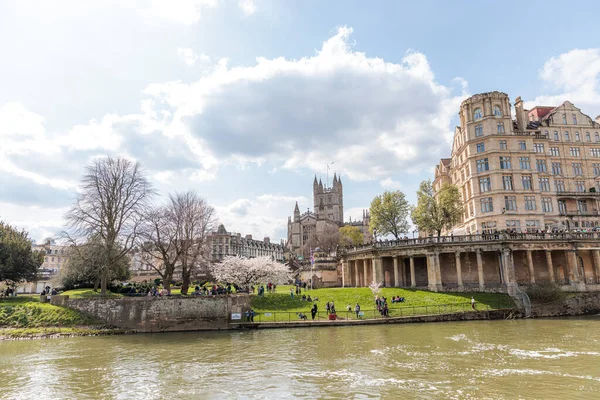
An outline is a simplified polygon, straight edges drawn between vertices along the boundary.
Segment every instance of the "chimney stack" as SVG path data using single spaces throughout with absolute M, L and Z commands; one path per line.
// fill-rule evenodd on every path
M 527 124 L 527 116 L 526 112 L 523 108 L 523 102 L 520 96 L 516 98 L 515 103 L 515 111 L 517 122 L 517 126 L 519 131 L 523 132 L 526 130 Z

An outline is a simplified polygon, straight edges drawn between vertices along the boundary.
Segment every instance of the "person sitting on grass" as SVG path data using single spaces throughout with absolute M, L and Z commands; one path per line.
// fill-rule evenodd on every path
M 307 320 L 307 316 L 306 315 L 302 313 L 298 313 L 298 317 L 303 320 L 305 321 Z
M 309 294 L 306 300 L 309 302 L 312 302 L 311 296 Z

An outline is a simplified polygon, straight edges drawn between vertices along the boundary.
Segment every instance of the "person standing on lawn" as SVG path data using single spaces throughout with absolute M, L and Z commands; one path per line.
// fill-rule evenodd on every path
M 315 302 L 312 308 L 311 307 L 311 312 L 312 320 L 314 320 L 318 310 L 317 304 Z
M 472 295 L 471 301 L 471 305 L 473 310 L 476 310 L 475 306 L 475 302 L 476 303 L 474 298 Z
M 361 309 L 359 304 L 357 303 L 355 307 L 355 309 L 356 317 L 359 318 L 360 310 Z

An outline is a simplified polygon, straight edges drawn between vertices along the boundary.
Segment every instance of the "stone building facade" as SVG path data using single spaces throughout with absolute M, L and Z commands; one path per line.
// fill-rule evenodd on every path
M 58 277 L 61 269 L 67 262 L 69 257 L 69 246 L 55 245 L 56 244 L 44 243 L 46 244 L 32 245 L 32 251 L 37 251 L 45 253 L 43 264 L 38 268 L 37 277 L 37 282 L 29 282 L 21 284 L 17 287 L 17 293 L 40 293 L 47 286 L 54 286 L 53 280 Z
M 211 262 L 218 262 L 227 256 L 237 256 L 247 258 L 251 258 L 265 256 L 271 257 L 277 261 L 283 262 L 283 257 L 284 247 L 283 243 L 271 243 L 270 238 L 266 237 L 261 241 L 252 238 L 252 235 L 243 236 L 239 233 L 227 232 L 224 226 L 221 224 L 216 232 L 211 233 L 209 237 L 209 245 L 211 249 Z
M 363 217 L 362 221 L 354 221 L 344 222 L 343 189 L 342 179 L 334 172 L 332 186 L 323 185 L 322 181 L 315 176 L 313 183 L 313 199 L 314 211 L 307 210 L 306 212 L 301 213 L 297 202 L 294 209 L 293 218 L 288 216 L 287 231 L 287 242 L 286 246 L 288 251 L 295 256 L 301 256 L 308 243 L 310 243 L 313 237 L 329 228 L 337 228 L 347 225 L 351 225 L 359 228 L 363 234 L 365 239 L 365 243 L 371 240 L 371 235 L 369 231 L 369 216 L 368 211 L 363 211 Z
M 514 103 L 516 120 L 511 117 L 512 111 L 508 95 L 499 91 L 474 95 L 462 102 L 460 109 L 460 126 L 455 129 L 451 157 L 442 159 L 435 169 L 434 189 L 439 190 L 444 182 L 448 182 L 458 186 L 465 206 L 462 221 L 453 229 L 454 234 L 488 233 L 497 231 L 528 232 L 551 229 L 568 230 L 600 227 L 600 116 L 593 120 L 569 101 L 557 106 L 538 106 L 526 111 L 519 96 Z

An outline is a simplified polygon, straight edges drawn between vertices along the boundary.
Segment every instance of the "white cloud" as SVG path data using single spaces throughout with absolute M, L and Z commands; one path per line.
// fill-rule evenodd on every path
M 526 107 L 530 108 L 535 105 L 557 106 L 568 100 L 594 118 L 600 113 L 600 48 L 593 49 L 575 49 L 548 60 L 540 71 L 540 78 L 545 81 L 552 94 L 539 95 L 532 101 L 526 101 Z
M 389 177 L 380 181 L 380 186 L 385 189 L 393 190 L 397 190 L 401 189 L 401 183 L 397 181 L 395 181 L 391 178 Z
M 201 9 L 205 7 L 214 7 L 218 4 L 218 0 L 152 0 L 149 6 L 142 10 L 145 14 L 178 23 L 190 25 L 199 21 L 201 17 Z
M 257 8 L 253 0 L 239 0 L 238 3 L 239 8 L 243 11 L 245 15 L 253 15 Z
M 178 47 L 177 52 L 180 58 L 189 66 L 193 66 L 198 58 L 198 57 L 191 48 L 179 48 Z

